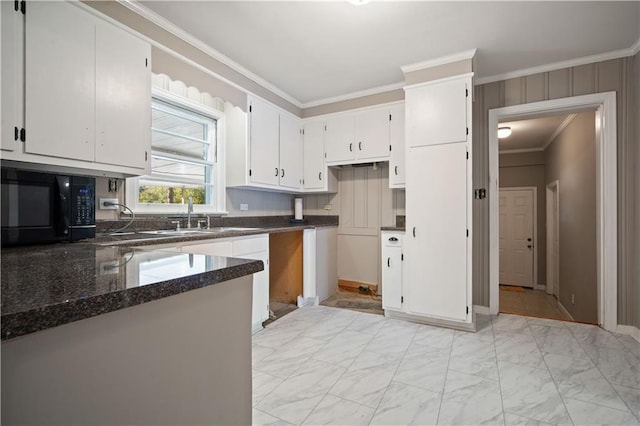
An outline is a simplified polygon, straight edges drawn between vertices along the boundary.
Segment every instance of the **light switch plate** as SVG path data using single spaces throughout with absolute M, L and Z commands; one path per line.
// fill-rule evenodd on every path
M 325 210 L 332 210 L 332 204 L 325 204 L 323 208 Z

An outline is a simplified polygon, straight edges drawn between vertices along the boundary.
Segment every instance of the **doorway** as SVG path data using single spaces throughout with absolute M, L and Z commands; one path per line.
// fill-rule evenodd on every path
M 497 315 L 499 308 L 499 249 L 498 134 L 498 122 L 508 119 L 524 119 L 545 114 L 578 112 L 596 109 L 595 129 L 596 133 L 596 217 L 597 311 L 598 323 L 608 330 L 614 331 L 617 326 L 617 211 L 616 116 L 616 92 L 609 92 L 598 94 L 579 96 L 494 109 L 489 111 L 489 173 L 490 177 L 489 202 L 490 292 L 490 312 Z

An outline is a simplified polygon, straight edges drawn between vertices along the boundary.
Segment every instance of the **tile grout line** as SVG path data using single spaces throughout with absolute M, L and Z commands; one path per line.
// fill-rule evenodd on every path
M 490 315 L 490 322 L 492 330 L 493 340 L 493 348 L 495 356 L 496 369 L 498 378 L 498 383 L 500 391 L 500 399 L 502 410 L 503 425 L 506 425 L 506 419 L 504 403 L 501 378 L 496 346 L 496 336 L 495 329 L 493 325 L 493 319 Z M 496 314 L 496 318 L 498 317 Z M 528 321 L 527 324 L 528 327 Z
M 543 351 L 534 335 L 532 329 L 531 331 L 542 357 L 542 360 L 553 383 L 560 398 L 571 423 L 575 426 L 575 423 L 571 415 L 571 414 L 566 405 L 565 399 L 560 391 L 558 384 L 555 379 L 546 361 Z M 573 335 L 569 329 L 569 333 L 570 333 L 573 338 Z M 527 319 L 528 327 L 530 324 Z M 562 328 L 568 329 L 566 326 Z
M 443 402 L 446 388 L 447 384 L 447 380 L 448 376 L 450 363 L 452 355 L 453 347 L 456 337 L 454 332 L 449 350 L 449 354 L 446 367 L 443 387 L 442 391 L 440 395 L 440 403 L 438 409 L 438 413 L 435 424 L 438 425 L 440 420 L 440 416 Z

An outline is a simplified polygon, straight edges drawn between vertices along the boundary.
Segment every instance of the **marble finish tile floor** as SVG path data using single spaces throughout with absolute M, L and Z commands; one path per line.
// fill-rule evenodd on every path
M 321 306 L 300 308 L 269 325 L 253 337 L 253 425 L 260 425 L 461 425 L 489 424 L 508 425 L 580 425 L 591 424 L 640 425 L 640 345 L 629 336 L 609 333 L 595 326 L 507 314 L 492 317 L 477 315 L 478 333 L 463 332 L 395 320 L 372 314 Z

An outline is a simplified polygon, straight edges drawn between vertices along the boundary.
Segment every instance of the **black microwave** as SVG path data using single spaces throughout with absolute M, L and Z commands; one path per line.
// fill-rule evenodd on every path
M 1 242 L 3 246 L 71 241 L 95 237 L 95 177 L 65 175 L 28 171 L 9 168 L 1 168 Z

